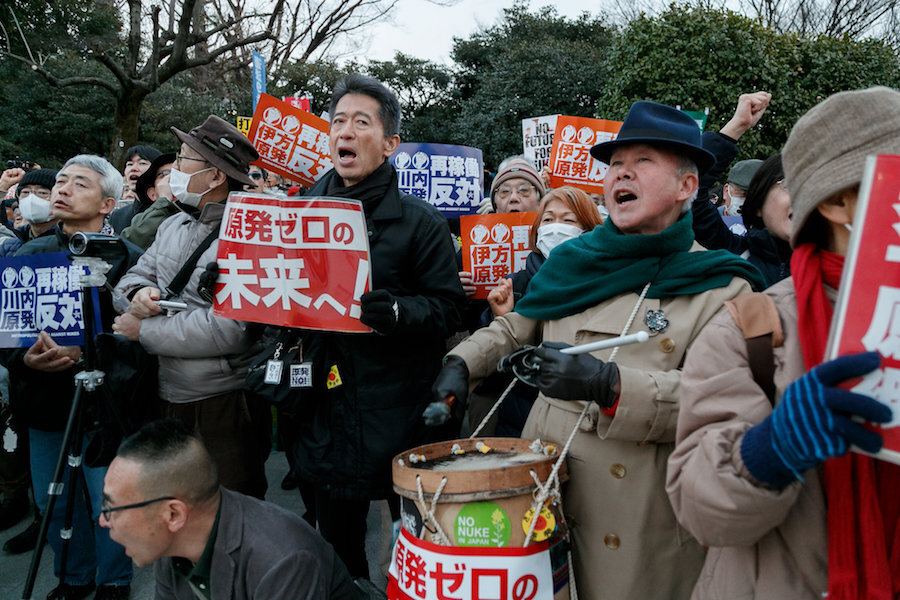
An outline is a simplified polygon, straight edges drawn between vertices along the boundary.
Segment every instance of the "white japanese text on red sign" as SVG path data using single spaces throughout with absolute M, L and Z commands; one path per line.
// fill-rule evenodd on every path
M 320 208 L 294 208 L 229 202 L 224 220 L 225 226 L 221 239 L 249 244 L 301 249 L 366 250 L 367 246 L 366 229 L 358 222 L 354 223 L 347 219 L 347 210 Z

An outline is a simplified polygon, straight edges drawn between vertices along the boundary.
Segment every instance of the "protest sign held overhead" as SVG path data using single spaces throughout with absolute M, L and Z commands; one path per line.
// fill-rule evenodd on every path
M 400 190 L 429 202 L 447 217 L 456 217 L 475 213 L 482 199 L 483 183 L 483 162 L 481 150 L 464 146 L 423 143 L 401 143 L 390 159 L 398 174 Z
M 0 348 L 30 347 L 36 340 L 40 331 L 46 331 L 57 344 L 64 345 L 83 345 L 84 324 L 82 309 L 82 292 L 80 279 L 86 268 L 72 263 L 66 252 L 59 252 L 0 259 Z M 100 325 L 99 304 L 96 288 L 91 288 L 94 301 L 94 325 Z
M 463 270 L 471 272 L 476 291 L 474 298 L 486 299 L 491 289 L 504 277 L 525 267 L 525 260 L 530 252 L 529 243 L 529 234 L 537 213 L 527 212 L 463 216 L 460 220 L 462 247 Z
M 292 106 L 308 112 L 310 111 L 310 106 L 311 96 L 301 96 L 299 97 L 284 97 L 282 98 L 284 102 Z
M 360 296 L 371 289 L 370 263 L 367 231 L 361 202 L 355 200 L 320 197 L 283 198 L 247 193 L 234 193 L 229 196 L 221 226 L 217 259 L 220 273 L 215 290 L 214 313 L 224 317 L 288 327 L 347 332 L 371 332 L 370 328 L 360 322 Z
M 893 421 L 877 427 L 884 439 L 884 447 L 877 457 L 900 464 L 900 350 L 900 156 L 878 156 L 868 158 L 858 202 L 849 246 L 832 324 L 826 359 L 864 351 L 877 351 L 882 357 L 881 367 L 870 373 L 850 389 L 855 392 L 872 397 L 889 406 L 893 412 Z
M 260 155 L 260 159 L 252 163 L 309 187 L 333 166 L 328 145 L 329 141 L 329 122 L 266 94 L 262 94 L 254 114 L 248 137 Z
M 603 182 L 608 166 L 592 158 L 589 151 L 591 147 L 597 144 L 615 139 L 623 122 L 580 117 L 560 116 L 557 120 L 550 160 L 551 174 L 551 187 L 560 187 L 568 184 L 589 193 L 603 193 Z
M 523 154 L 532 164 L 539 173 L 544 166 L 549 165 L 554 133 L 559 114 L 522 119 Z

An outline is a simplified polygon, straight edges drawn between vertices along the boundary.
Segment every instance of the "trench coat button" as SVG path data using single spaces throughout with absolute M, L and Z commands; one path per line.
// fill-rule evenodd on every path
M 669 338 L 665 338 L 659 342 L 659 348 L 661 352 L 666 353 L 672 353 L 675 349 L 675 343 Z
M 604 538 L 604 542 L 606 546 L 610 549 L 615 550 L 619 548 L 620 544 L 620 540 L 618 536 L 614 534 L 607 534 Z
M 610 472 L 612 476 L 618 479 L 623 479 L 626 474 L 626 468 L 621 464 L 615 463 L 610 466 Z

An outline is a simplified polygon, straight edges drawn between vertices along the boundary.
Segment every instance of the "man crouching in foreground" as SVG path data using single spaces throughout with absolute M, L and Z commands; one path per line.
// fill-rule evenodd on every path
M 110 529 L 110 537 L 124 547 L 137 566 L 155 563 L 156 599 L 264 599 L 281 598 L 314 599 L 353 599 L 355 590 L 346 569 L 332 549 L 303 519 L 272 504 L 221 488 L 214 463 L 202 442 L 177 420 L 160 420 L 147 425 L 123 442 L 105 477 L 100 525 Z

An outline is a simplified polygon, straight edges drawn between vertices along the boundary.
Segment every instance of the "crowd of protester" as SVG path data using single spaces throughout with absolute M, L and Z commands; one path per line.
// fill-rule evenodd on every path
M 822 359 L 867 155 L 900 153 L 900 91 L 882 87 L 837 93 L 814 106 L 795 124 L 780 153 L 734 163 L 742 136 L 763 119 L 773 98 L 763 91 L 741 94 L 732 117 L 719 131 L 702 133 L 689 115 L 650 101 L 634 102 L 616 139 L 592 147 L 592 158 L 608 165 L 602 197 L 571 187 L 551 188 L 546 174 L 518 155 L 499 164 L 479 213 L 535 212 L 524 269 L 505 278 L 481 301 L 446 218 L 427 202 L 401 191 L 389 158 L 400 142 L 401 109 L 395 94 L 373 78 L 352 74 L 336 84 L 329 108 L 331 169 L 308 191 L 256 165 L 260 155 L 238 128 L 214 115 L 186 132 L 173 127 L 170 148 L 138 145 L 126 151 L 123 172 L 96 155 L 76 155 L 59 168 L 9 168 L 0 175 L 6 222 L 0 230 L 0 258 L 65 251 L 77 231 L 119 237 L 122 246 L 99 293 L 102 328 L 138 344 L 156 359 L 158 400 L 142 427 L 124 438 L 114 458 L 74 470 L 75 496 L 58 495 L 48 519 L 58 585 L 47 599 L 129 598 L 133 566 L 155 565 L 156 598 L 383 598 L 368 579 L 379 558 L 366 553 L 366 521 L 371 501 L 385 500 L 394 521 L 400 519 L 400 502 L 391 484 L 391 457 L 421 444 L 457 438 L 472 432 L 563 442 L 572 434 L 563 507 L 571 517 L 572 578 L 580 598 L 767 598 L 900 599 L 900 466 L 848 451 L 851 445 L 876 453 L 883 439 L 854 421 L 891 422 L 890 406 L 836 386 L 879 367 L 877 353 Z M 293 331 L 220 317 L 212 309 L 219 230 L 229 193 L 242 190 L 281 197 L 300 193 L 359 200 L 366 217 L 372 288 L 360 297 L 360 320 L 372 334 Z M 86 367 L 83 347 L 60 345 L 43 331 L 29 348 L 2 350 L 3 401 L 18 441 L 0 455 L 0 530 L 33 519 L 3 550 L 15 554 L 35 549 L 79 374 Z M 311 382 L 276 407 L 247 387 L 248 371 L 267 341 L 290 334 L 311 372 Z M 777 340 L 767 356 L 771 381 L 760 381 L 734 308 L 769 297 Z M 265 464 L 272 445 L 273 413 L 289 465 L 282 488 L 298 488 L 306 512 L 298 516 L 267 503 Z M 499 360 L 526 345 L 538 346 L 535 386 L 518 381 L 494 418 L 481 422 L 513 377 L 496 371 Z M 564 348 L 642 331 L 651 335 L 648 343 L 573 355 Z M 58 531 L 71 496 L 73 523 L 65 554 Z M 184 303 L 179 311 L 160 308 L 162 299 Z M 422 419 L 434 401 L 448 409 Z

